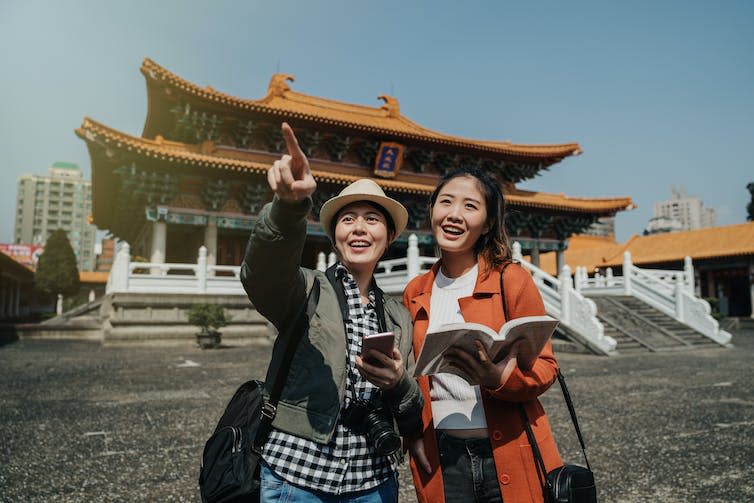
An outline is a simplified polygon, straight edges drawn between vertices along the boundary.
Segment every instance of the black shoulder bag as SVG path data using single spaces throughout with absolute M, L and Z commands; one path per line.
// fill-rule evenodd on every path
M 585 444 L 578 423 L 574 407 L 563 376 L 558 368 L 557 377 L 569 411 L 571 419 L 577 434 L 587 467 L 573 464 L 568 464 L 554 469 L 548 473 L 523 404 L 519 404 L 523 422 L 529 442 L 532 448 L 538 474 L 542 483 L 545 503 L 597 503 L 595 480 L 585 451 Z M 507 262 L 502 266 L 500 280 L 500 288 L 505 319 L 508 321 L 507 305 L 504 294 L 504 271 L 511 262 Z
M 319 281 L 316 277 L 306 303 L 306 310 L 301 306 L 294 323 L 290 327 L 282 340 L 287 341 L 281 365 L 271 387 L 269 396 L 265 401 L 263 381 L 251 380 L 241 385 L 230 400 L 213 434 L 206 442 L 203 452 L 199 478 L 201 498 L 204 503 L 260 502 L 260 484 L 261 452 L 271 430 L 277 404 L 288 375 L 290 364 L 300 339 L 306 332 L 319 300 L 320 288 Z

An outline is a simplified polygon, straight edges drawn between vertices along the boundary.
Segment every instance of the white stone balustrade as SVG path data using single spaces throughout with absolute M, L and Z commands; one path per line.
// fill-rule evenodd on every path
M 575 276 L 576 288 L 585 295 L 622 295 L 633 296 L 721 344 L 728 344 L 731 339 L 731 334 L 719 328 L 719 324 L 710 314 L 711 310 L 709 304 L 703 299 L 696 297 L 695 274 L 691 258 L 685 257 L 683 270 L 668 270 L 639 268 L 632 263 L 630 252 L 626 251 L 623 257 L 623 277 L 613 277 L 611 282 L 606 282 L 597 274 L 590 279 L 585 268 L 577 268 Z
M 512 244 L 512 258 L 520 262 L 523 267 L 533 274 L 534 281 L 542 296 L 547 313 L 560 320 L 561 325 L 576 333 L 593 349 L 604 354 L 608 354 L 615 350 L 617 342 L 613 338 L 604 334 L 604 328 L 596 315 L 597 311 L 595 303 L 580 293 L 579 289 L 582 279 L 577 272 L 575 285 L 572 278 L 570 266 L 565 265 L 557 279 L 522 258 L 521 246 L 517 241 Z

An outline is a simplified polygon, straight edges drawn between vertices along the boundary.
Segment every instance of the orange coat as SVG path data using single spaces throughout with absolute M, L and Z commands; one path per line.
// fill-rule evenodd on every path
M 498 389 L 482 388 L 482 398 L 500 489 L 504 501 L 512 503 L 529 502 L 543 502 L 542 491 L 533 455 L 523 424 L 518 404 L 524 404 L 548 472 L 562 464 L 546 415 L 537 397 L 546 391 L 556 379 L 557 363 L 549 341 L 531 370 L 526 371 L 516 368 L 506 383 Z M 411 467 L 418 500 L 422 503 L 444 502 L 444 491 L 437 442 L 433 426 L 428 377 L 423 376 L 418 379 L 425 403 L 422 414 L 425 451 L 433 470 L 429 475 L 411 459 Z M 478 275 L 472 297 L 458 299 L 464 321 L 482 323 L 498 330 L 505 321 L 501 303 L 499 270 L 494 270 L 486 277 Z M 541 297 L 529 273 L 517 264 L 511 264 L 505 271 L 505 293 L 509 317 L 514 318 L 545 313 Z M 405 289 L 404 301 L 414 321 L 414 334 L 413 343 L 415 354 L 421 349 L 428 326 L 431 292 L 440 261 L 430 271 L 412 280 Z M 480 271 L 485 267 L 480 259 Z

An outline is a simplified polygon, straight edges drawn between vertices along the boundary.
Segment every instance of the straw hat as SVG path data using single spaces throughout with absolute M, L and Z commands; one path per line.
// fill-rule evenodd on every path
M 386 196 L 381 187 L 373 180 L 364 178 L 356 181 L 346 187 L 336 196 L 326 201 L 320 211 L 320 222 L 329 238 L 334 243 L 332 220 L 342 208 L 351 203 L 359 201 L 367 201 L 376 203 L 385 209 L 389 214 L 395 226 L 395 233 L 394 240 L 407 226 L 408 214 L 406 208 L 399 202 Z

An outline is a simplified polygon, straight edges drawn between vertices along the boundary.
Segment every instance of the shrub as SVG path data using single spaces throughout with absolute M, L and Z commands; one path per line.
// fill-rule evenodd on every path
M 188 322 L 201 328 L 201 334 L 206 334 L 210 333 L 210 329 L 216 329 L 225 326 L 229 323 L 230 319 L 222 306 L 215 304 L 194 304 L 188 311 Z

